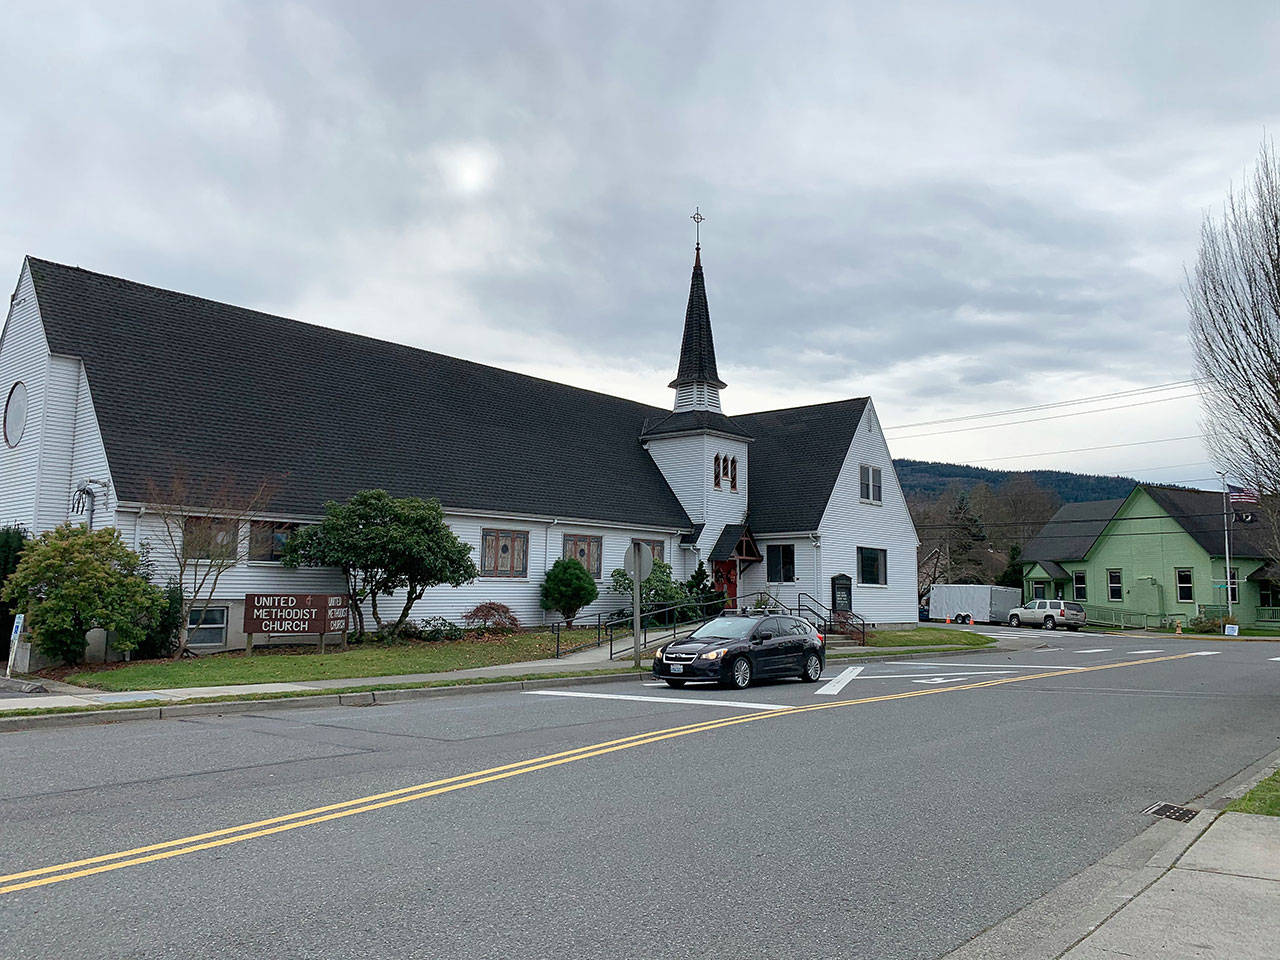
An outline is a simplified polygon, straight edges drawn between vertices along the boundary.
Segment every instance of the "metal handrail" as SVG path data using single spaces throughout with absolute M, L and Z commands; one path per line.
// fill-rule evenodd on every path
M 859 639 L 859 645 L 866 645 L 867 628 L 865 618 L 852 611 L 835 612 L 806 592 L 800 592 L 797 596 L 797 615 L 803 615 L 802 608 L 807 607 L 811 613 L 818 613 L 824 632 L 833 632 L 837 629 L 843 629 L 845 625 L 838 620 L 848 618 L 856 628 Z
M 596 639 L 565 648 L 561 641 L 561 633 L 569 622 L 565 617 L 546 626 L 556 637 L 555 659 L 591 647 L 600 647 L 608 640 L 611 659 L 614 652 L 615 634 L 619 627 L 632 625 L 632 615 L 619 616 L 601 611 L 594 615 Z M 671 626 L 678 627 L 695 622 L 704 622 L 718 615 L 724 609 L 725 601 L 723 593 L 704 600 L 687 599 L 676 603 L 656 606 L 652 603 L 641 605 L 642 628 L 647 636 L 649 624 L 643 622 L 666 614 L 679 613 L 711 607 L 716 607 L 715 613 L 710 616 L 697 616 L 683 620 L 673 616 Z M 582 622 L 583 618 L 575 617 L 574 621 Z

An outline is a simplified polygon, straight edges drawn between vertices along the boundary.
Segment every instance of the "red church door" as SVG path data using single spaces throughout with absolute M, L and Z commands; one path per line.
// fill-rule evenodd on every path
M 716 589 L 724 593 L 730 606 L 736 605 L 737 595 L 737 563 L 734 559 L 724 561 L 715 561 L 714 566 L 714 581 Z

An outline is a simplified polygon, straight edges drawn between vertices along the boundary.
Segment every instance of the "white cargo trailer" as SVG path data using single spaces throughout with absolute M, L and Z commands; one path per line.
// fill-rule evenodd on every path
M 1009 610 L 1021 605 L 1022 593 L 1018 588 L 977 584 L 937 584 L 932 587 L 929 596 L 929 618 L 934 621 L 973 622 L 996 624 L 1007 623 Z

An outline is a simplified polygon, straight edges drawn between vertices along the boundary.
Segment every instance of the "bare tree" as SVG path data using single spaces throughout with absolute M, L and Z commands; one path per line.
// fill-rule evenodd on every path
M 1203 403 L 1204 425 L 1210 448 L 1222 468 L 1260 491 L 1269 500 L 1280 494 L 1280 170 L 1272 143 L 1264 141 L 1251 177 L 1239 189 L 1231 188 L 1220 217 L 1207 213 L 1202 224 L 1199 255 L 1187 278 L 1186 295 L 1190 316 L 1190 337 L 1199 374 L 1204 378 Z
M 194 480 L 179 469 L 166 485 L 149 482 L 147 513 L 159 519 L 161 530 L 152 543 L 165 566 L 175 569 L 183 600 L 180 636 L 175 657 L 189 656 L 190 625 L 193 613 L 198 613 L 197 624 L 204 624 L 223 575 L 238 564 L 252 535 L 252 524 L 274 496 L 279 484 L 275 478 L 252 481 L 229 477 L 216 480 Z

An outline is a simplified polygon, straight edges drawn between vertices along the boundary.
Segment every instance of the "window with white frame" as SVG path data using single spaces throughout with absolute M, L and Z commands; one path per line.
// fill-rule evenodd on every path
M 189 611 L 188 622 L 188 644 L 194 646 L 220 646 L 226 644 L 227 634 L 228 608 L 224 606 L 211 606 L 204 608 L 194 607 Z
M 254 520 L 250 524 L 249 552 L 247 559 L 258 562 L 279 562 L 283 556 L 284 544 L 299 527 L 298 523 Z
M 1238 568 L 1233 567 L 1229 569 L 1228 584 L 1231 604 L 1239 604 L 1239 577 Z
M 527 577 L 528 547 L 529 531 L 519 530 L 483 529 L 482 535 L 480 574 L 486 577 Z
M 602 568 L 602 537 L 582 534 L 565 534 L 563 538 L 563 557 L 577 559 L 594 578 L 600 579 Z
M 1033 584 L 1033 599 L 1045 599 L 1047 590 L 1047 582 L 1043 581 L 1035 581 Z
M 860 468 L 860 498 L 864 501 L 875 503 L 882 503 L 882 473 L 881 468 L 863 464 Z
M 1087 601 L 1087 584 L 1085 571 L 1074 571 L 1073 577 L 1074 601 Z
M 1194 603 L 1193 570 L 1190 568 L 1176 568 L 1175 573 L 1175 579 L 1177 594 L 1177 602 L 1182 603 Z
M 185 517 L 183 524 L 183 551 L 185 559 L 210 560 L 227 560 L 236 558 L 238 549 L 238 523 L 233 519 L 199 515 Z
M 1120 569 L 1109 569 L 1107 572 L 1108 584 L 1108 602 L 1119 602 L 1123 600 L 1122 573 Z
M 861 585 L 887 585 L 887 550 L 875 548 L 857 547 L 857 558 L 858 582 Z
M 775 544 L 766 546 L 766 562 L 767 582 L 772 583 L 789 583 L 795 581 L 795 548 L 793 544 Z

